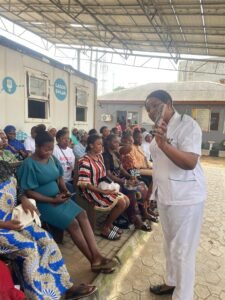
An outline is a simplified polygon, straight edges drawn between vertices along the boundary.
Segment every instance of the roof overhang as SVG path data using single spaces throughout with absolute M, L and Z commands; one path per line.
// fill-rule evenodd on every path
M 177 62 L 180 58 L 180 54 L 208 56 L 225 57 L 225 0 L 210 0 L 206 1 L 200 0 L 99 0 L 32 0 L 28 1 L 22 0 L 0 0 L 0 15 L 47 40 L 55 45 L 68 45 L 72 48 L 79 46 L 85 49 L 99 48 L 110 49 L 115 53 L 122 50 L 125 58 L 135 51 L 158 53 L 168 53 L 170 58 Z

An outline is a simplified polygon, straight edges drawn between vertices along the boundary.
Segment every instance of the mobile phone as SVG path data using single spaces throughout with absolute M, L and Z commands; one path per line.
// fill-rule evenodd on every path
M 76 195 L 76 192 L 72 193 L 71 192 L 70 197 L 72 197 Z
M 75 193 L 71 193 L 67 195 L 64 195 L 63 198 L 68 198 L 69 200 L 69 198 L 74 196 L 75 195 L 77 194 L 74 192 Z
M 157 112 L 155 120 L 155 127 L 157 127 L 161 126 L 164 119 L 164 117 L 166 110 L 167 105 L 166 104 L 162 104 L 162 106 L 161 104 Z

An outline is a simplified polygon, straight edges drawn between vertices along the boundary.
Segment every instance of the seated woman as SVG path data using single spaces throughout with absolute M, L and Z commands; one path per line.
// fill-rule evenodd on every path
M 8 147 L 8 141 L 7 137 L 4 132 L 5 131 L 0 130 L 0 160 L 2 160 L 11 163 L 17 163 L 19 162 L 16 157 L 11 151 L 5 149 Z
M 10 151 L 15 155 L 18 160 L 22 160 L 26 158 L 28 155 L 28 153 L 25 148 L 23 143 L 16 139 L 16 129 L 13 125 L 9 125 L 4 128 L 4 131 L 8 139 L 8 145 L 6 149 Z
M 73 177 L 73 173 L 75 166 L 75 157 L 73 151 L 69 146 L 70 142 L 70 140 L 68 132 L 61 130 L 59 130 L 56 134 L 56 139 L 57 143 L 54 147 L 53 155 L 58 159 L 63 169 L 63 178 L 67 188 L 68 189 L 70 193 L 75 193 L 75 190 Z M 75 199 L 74 197 L 73 200 Z
M 140 229 L 146 231 L 151 231 L 151 227 L 149 223 L 144 223 L 140 217 L 140 214 L 137 203 L 137 200 L 142 201 L 144 200 L 147 194 L 147 188 L 143 182 L 139 181 L 133 176 L 128 173 L 123 167 L 120 160 L 119 149 L 119 141 L 117 135 L 110 134 L 106 139 L 105 150 L 103 154 L 104 161 L 106 169 L 106 173 L 109 178 L 113 181 L 117 183 L 121 186 L 121 192 L 127 195 L 130 201 L 130 205 L 127 210 L 127 213 L 130 223 L 134 224 L 136 229 Z
M 143 181 L 148 187 L 150 186 L 152 181 L 151 170 L 151 164 L 146 158 L 140 146 L 142 141 L 142 136 L 140 131 L 136 130 L 135 131 L 133 135 L 133 137 L 130 132 L 124 133 L 124 134 L 121 141 L 121 145 L 126 148 L 126 154 L 122 154 L 121 158 L 123 166 L 129 173 L 131 173 L 135 172 L 137 174 L 135 175 L 139 177 L 139 180 Z
M 49 234 L 34 223 L 24 228 L 22 227 L 20 222 L 12 219 L 12 211 L 16 204 L 16 181 L 13 177 L 11 166 L 6 162 L 0 161 L 0 249 L 0 255 L 17 261 L 20 268 L 23 279 L 25 293 L 28 299 L 36 300 L 53 299 L 58 299 L 65 294 L 65 299 L 79 299 L 88 296 L 96 291 L 96 287 L 87 285 L 74 286 L 71 280 L 61 255 L 60 251 L 54 241 Z M 26 213 L 29 209 L 32 214 L 37 209 L 31 203 L 28 198 L 22 195 L 20 200 L 23 208 Z M 4 279 L 1 276 L 1 281 Z M 19 297 L 15 299 L 21 299 Z
M 128 208 L 129 204 L 129 199 L 124 195 L 122 193 L 110 190 L 103 190 L 98 187 L 99 183 L 103 181 L 106 177 L 106 171 L 103 158 L 101 153 L 103 148 L 102 143 L 102 138 L 97 135 L 92 135 L 88 137 L 86 150 L 87 154 L 79 160 L 78 185 L 81 189 L 83 194 L 87 201 L 91 203 L 98 208 L 98 210 L 106 211 L 110 211 L 106 221 L 101 232 L 101 234 L 104 238 L 112 240 L 116 240 L 120 238 L 120 231 L 118 231 L 118 228 L 113 227 L 113 223 L 117 218 L 121 214 Z
M 120 158 L 123 166 L 126 171 L 133 176 L 137 177 L 137 179 L 144 182 L 148 188 L 148 191 L 146 195 L 143 214 L 147 218 L 154 222 L 158 222 L 157 213 L 153 213 L 153 204 L 149 199 L 152 191 L 151 184 L 152 180 L 150 168 L 147 168 L 147 166 L 150 166 L 147 161 L 139 147 L 140 140 L 141 134 L 139 131 L 135 131 L 134 134 L 136 145 L 134 145 L 134 139 L 130 133 L 125 133 L 122 138 L 121 142 L 122 146 L 120 149 Z M 145 175 L 140 171 L 146 170 L 150 174 Z M 144 166 L 146 168 L 140 168 Z
M 74 243 L 86 257 L 90 262 L 92 271 L 108 273 L 114 271 L 115 261 L 104 258 L 100 253 L 97 246 L 92 229 L 89 222 L 85 211 L 82 210 L 75 202 L 70 199 L 70 194 L 63 180 L 63 170 L 61 164 L 56 158 L 52 156 L 54 145 L 54 139 L 48 132 L 44 131 L 43 132 L 39 132 L 35 138 L 36 148 L 35 153 L 25 160 L 18 171 L 18 175 L 20 186 L 29 198 L 34 198 L 37 202 L 37 206 L 41 214 L 41 219 L 47 223 L 60 229 L 68 231 Z
M 77 134 L 78 142 L 78 144 L 73 146 L 73 151 L 76 158 L 76 160 L 78 160 L 86 154 L 86 150 L 88 134 L 87 133 L 85 130 L 79 130 Z

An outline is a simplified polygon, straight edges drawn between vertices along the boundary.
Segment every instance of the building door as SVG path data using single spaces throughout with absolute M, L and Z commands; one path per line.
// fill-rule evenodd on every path
M 127 123 L 127 112 L 125 111 L 117 111 L 117 121 L 121 126 L 122 130 L 125 130 Z

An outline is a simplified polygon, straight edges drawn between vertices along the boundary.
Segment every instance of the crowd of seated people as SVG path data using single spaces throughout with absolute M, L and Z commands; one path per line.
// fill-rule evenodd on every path
M 16 127 L 10 124 L 0 131 L 0 229 L 0 240 L 1 244 L 0 255 L 17 260 L 25 283 L 24 289 L 27 299 L 45 299 L 49 293 L 58 299 L 65 294 L 66 299 L 79 299 L 95 292 L 96 286 L 83 284 L 79 286 L 73 285 L 60 252 L 54 241 L 46 231 L 34 224 L 22 229 L 20 222 L 12 219 L 12 214 L 8 214 L 17 198 L 25 211 L 38 212 L 42 221 L 63 231 L 67 231 L 74 243 L 88 260 L 93 272 L 101 272 L 106 274 L 114 272 L 117 262 L 113 259 L 108 259 L 101 254 L 98 248 L 93 231 L 86 213 L 76 202 L 76 192 L 80 194 L 85 201 L 97 210 L 106 212 L 107 216 L 100 232 L 102 237 L 112 241 L 120 239 L 124 231 L 113 223 L 124 213 L 128 218 L 129 222 L 138 230 L 151 231 L 151 221 L 156 221 L 152 215 L 150 219 L 145 206 L 139 204 L 148 202 L 150 197 L 149 190 L 151 183 L 151 164 L 146 137 L 149 135 L 138 129 L 128 129 L 122 133 L 118 125 L 111 130 L 106 126 L 102 127 L 99 132 L 94 128 L 88 131 L 74 128 L 71 133 L 67 127 L 58 130 L 53 126 L 47 127 L 43 124 L 31 127 L 31 136 L 22 141 L 16 139 Z M 22 191 L 20 198 L 16 196 L 16 187 Z M 33 198 L 36 202 L 37 208 L 28 200 Z M 145 143 L 143 152 L 141 147 L 143 135 Z M 129 159 L 139 164 L 129 165 Z M 150 172 L 146 174 L 141 172 L 145 169 Z M 76 172 L 76 181 L 73 177 Z M 47 277 L 47 281 L 42 279 Z

